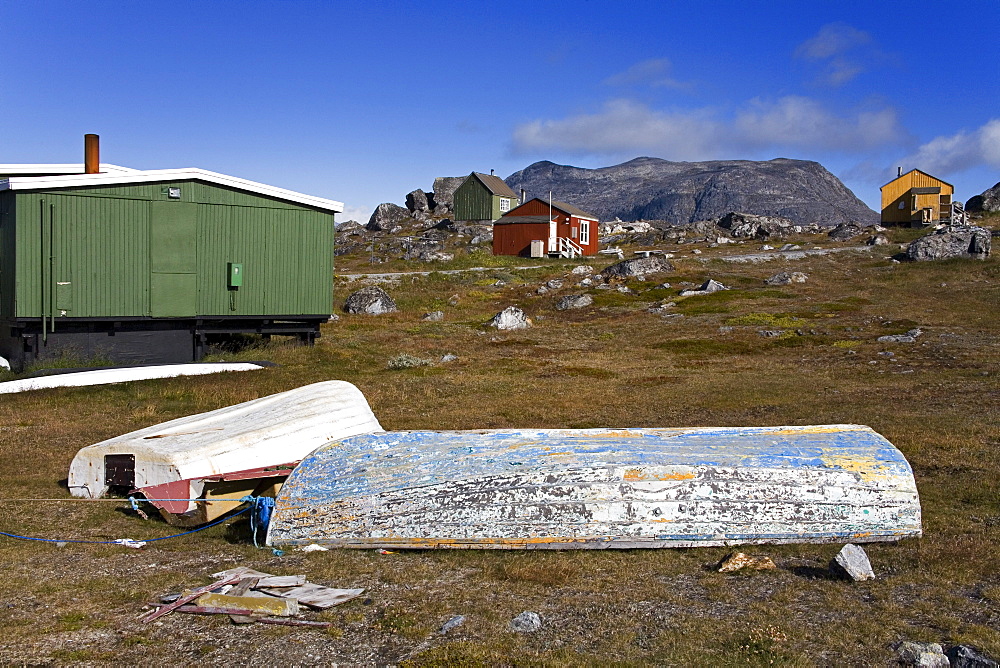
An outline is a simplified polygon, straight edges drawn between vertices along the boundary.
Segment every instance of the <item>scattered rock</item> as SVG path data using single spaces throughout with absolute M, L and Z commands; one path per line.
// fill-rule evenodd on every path
M 680 296 L 692 296 L 709 294 L 724 290 L 728 290 L 729 288 L 711 278 L 702 284 L 697 290 L 684 290 L 680 292 Z
M 767 251 L 774 250 L 774 247 L 767 244 L 763 244 L 761 248 L 762 251 Z
M 360 313 L 374 315 L 384 314 L 398 311 L 398 307 L 391 297 L 382 289 L 376 286 L 367 286 L 356 291 L 348 297 L 343 308 L 346 313 Z
M 434 322 L 443 320 L 445 316 L 443 311 L 438 310 L 426 313 L 422 316 L 422 320 L 426 321 L 430 321 Z
M 531 321 L 522 309 L 514 306 L 510 306 L 498 313 L 486 324 L 499 330 L 512 330 L 525 329 L 531 327 Z
M 741 552 L 736 552 L 729 555 L 722 560 L 718 566 L 718 572 L 727 573 L 743 570 L 771 570 L 777 567 L 771 558 L 767 556 L 751 556 Z
M 571 274 L 578 275 L 588 275 L 593 273 L 593 267 L 588 265 L 582 265 L 574 267 L 571 271 Z
M 871 237 L 866 241 L 866 245 L 871 246 L 878 246 L 887 245 L 890 243 L 888 237 L 884 234 L 879 233 Z
M 772 236 L 777 236 L 788 233 L 794 225 L 793 221 L 777 216 L 756 215 L 747 213 L 732 212 L 719 219 L 718 226 L 725 229 L 729 229 L 732 237 L 765 240 Z M 719 243 L 723 243 L 720 239 Z
M 376 231 L 387 232 L 399 227 L 401 223 L 410 217 L 407 209 L 391 203 L 383 203 L 378 205 L 370 218 L 366 228 L 371 231 Z
M 776 338 L 781 336 L 785 334 L 785 330 L 760 330 L 758 333 L 760 336 L 768 338 Z
M 863 548 L 853 544 L 846 544 L 831 563 L 831 569 L 836 571 L 837 567 L 849 577 L 855 581 L 861 581 L 875 579 L 875 575 L 867 555 Z
M 878 337 L 877 342 L 884 343 L 914 343 L 924 332 L 918 328 L 915 328 L 908 331 L 904 334 L 896 335 L 887 335 Z
M 454 259 L 454 255 L 453 253 L 438 251 L 425 251 L 420 253 L 417 257 L 420 261 L 427 262 L 448 262 Z
M 461 615 L 458 615 L 451 618 L 441 626 L 438 633 L 444 634 L 453 629 L 462 626 L 466 620 L 465 616 Z
M 583 308 L 592 304 L 594 299 L 588 294 L 580 294 L 578 295 L 566 295 L 559 299 L 555 306 L 556 310 L 563 310 Z
M 1000 668 L 1000 663 L 989 658 L 970 646 L 962 645 L 950 647 L 945 654 L 953 668 Z
M 808 277 L 806 274 L 799 272 L 780 272 L 763 281 L 769 285 L 785 285 L 793 283 L 802 283 L 806 282 Z
M 896 645 L 895 649 L 899 658 L 904 664 L 924 668 L 948 668 L 950 664 L 939 643 L 921 643 L 909 641 L 902 641 Z
M 864 230 L 860 225 L 850 222 L 838 224 L 833 230 L 829 232 L 828 236 L 835 241 L 846 241 L 862 234 Z
M 789 243 L 783 245 L 780 249 L 780 251 L 792 251 L 799 250 L 802 248 L 798 245 Z
M 540 630 L 542 625 L 541 618 L 537 613 L 529 611 L 524 611 L 512 620 L 510 624 L 511 630 L 522 633 L 530 633 Z
M 545 287 L 551 290 L 557 290 L 562 288 L 564 284 L 563 279 L 553 279 L 546 282 Z
M 458 356 L 448 353 L 441 357 L 440 362 L 446 363 L 458 360 Z
M 674 271 L 674 266 L 663 258 L 655 256 L 627 259 L 610 266 L 601 271 L 600 275 L 605 278 L 620 278 L 642 276 L 649 274 L 664 273 Z
M 387 365 L 389 369 L 397 370 L 400 369 L 412 368 L 432 365 L 432 360 L 420 358 L 404 353 L 390 359 Z
M 919 261 L 939 260 L 957 257 L 984 259 L 990 255 L 991 249 L 991 231 L 983 227 L 954 225 L 944 227 L 928 235 L 913 241 L 907 249 L 906 254 L 910 260 Z
M 460 299 L 458 295 L 456 294 L 454 295 L 453 295 L 449 298 L 448 303 L 451 306 L 456 306 L 460 303 Z
M 647 309 L 650 313 L 657 313 L 665 311 L 671 308 L 676 307 L 676 302 L 670 301 L 668 302 L 662 302 Z

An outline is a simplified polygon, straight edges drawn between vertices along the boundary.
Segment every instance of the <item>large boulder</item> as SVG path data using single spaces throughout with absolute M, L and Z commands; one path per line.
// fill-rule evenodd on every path
M 721 218 L 718 222 L 718 226 L 729 230 L 732 237 L 741 238 L 766 240 L 772 236 L 780 236 L 787 233 L 794 227 L 795 223 L 789 219 L 777 216 L 767 216 L 736 212 L 731 212 Z
M 1000 182 L 981 194 L 973 197 L 968 200 L 965 205 L 966 212 L 996 212 L 1000 211 Z
M 409 212 L 404 208 L 392 203 L 382 203 L 377 206 L 369 220 L 366 228 L 371 231 L 391 231 L 400 225 L 410 217 Z
M 343 308 L 344 312 L 377 315 L 399 311 L 398 307 L 392 298 L 383 290 L 376 286 L 367 286 L 356 291 L 348 297 Z
M 499 330 L 512 330 L 525 329 L 531 327 L 531 321 L 523 310 L 514 306 L 510 306 L 498 313 L 486 324 Z
M 978 259 L 984 259 L 990 255 L 991 247 L 991 235 L 990 230 L 981 227 L 965 225 L 955 225 L 944 227 L 911 243 L 906 252 L 907 258 L 917 261 L 938 260 L 956 257 L 964 257 Z
M 406 207 L 411 213 L 420 212 L 429 212 L 431 209 L 427 194 L 421 189 L 417 189 L 406 195 Z
M 429 194 L 429 203 L 436 215 L 444 215 L 444 212 L 453 210 L 453 197 L 454 191 L 465 181 L 465 176 L 458 177 L 439 177 L 435 178 L 433 186 L 433 192 Z
M 600 275 L 606 279 L 613 278 L 622 278 L 644 276 L 650 274 L 673 272 L 675 267 L 664 258 L 656 256 L 649 256 L 624 260 L 608 267 L 601 271 Z

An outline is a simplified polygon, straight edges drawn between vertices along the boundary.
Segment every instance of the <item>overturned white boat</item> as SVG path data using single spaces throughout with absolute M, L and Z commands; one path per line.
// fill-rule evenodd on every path
M 107 368 L 40 376 L 0 383 L 0 394 L 14 393 L 62 387 L 78 387 L 120 383 L 173 377 L 203 375 L 227 372 L 250 371 L 260 370 L 266 368 L 260 364 L 246 362 L 244 363 L 194 363 Z
M 416 431 L 374 433 L 333 440 L 306 457 L 291 474 L 277 495 L 266 540 L 273 546 L 309 544 L 361 548 L 498 548 L 503 549 L 680 547 L 750 543 L 890 541 L 921 534 L 921 511 L 912 470 L 902 454 L 886 439 L 864 425 L 831 425 L 756 428 Z
M 177 419 L 106 440 L 81 449 L 71 463 L 68 479 L 69 491 L 76 497 L 99 498 L 112 489 L 121 492 L 141 491 L 171 524 L 179 526 L 197 526 L 233 510 L 244 495 L 272 496 L 296 464 L 314 449 L 332 440 L 359 434 L 383 431 L 360 389 L 345 381 L 326 381 L 208 412 Z

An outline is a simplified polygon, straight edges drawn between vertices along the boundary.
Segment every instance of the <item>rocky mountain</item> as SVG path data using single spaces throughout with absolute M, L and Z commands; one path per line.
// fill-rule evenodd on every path
M 995 185 L 981 194 L 973 197 L 966 202 L 965 209 L 968 212 L 995 212 L 1000 211 L 1000 182 Z
M 840 180 L 816 162 L 781 158 L 767 161 L 742 161 L 673 162 L 657 158 L 641 157 L 619 165 L 595 169 L 558 165 L 548 161 L 537 162 L 509 176 L 505 181 L 516 193 L 523 187 L 530 197 L 547 197 L 550 190 L 555 199 L 571 203 L 606 220 L 617 218 L 624 221 L 647 220 L 678 224 L 718 218 L 734 211 L 788 218 L 798 224 L 832 226 L 847 222 L 876 223 L 879 216 L 854 195 Z

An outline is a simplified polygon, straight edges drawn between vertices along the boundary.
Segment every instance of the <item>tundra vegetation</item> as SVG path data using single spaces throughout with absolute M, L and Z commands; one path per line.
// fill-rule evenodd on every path
M 630 551 L 418 551 L 383 554 L 370 550 L 275 554 L 252 546 L 245 518 L 187 536 L 150 544 L 139 550 L 106 545 L 30 542 L 0 537 L 1 660 L 11 664 L 261 664 L 536 665 L 623 664 L 702 665 L 880 665 L 895 659 L 891 646 L 899 640 L 971 645 L 1000 658 L 1000 580 L 995 547 L 1000 541 L 1000 318 L 1000 263 L 997 259 L 910 263 L 889 260 L 911 231 L 889 229 L 890 245 L 791 261 L 739 264 L 717 261 L 716 255 L 758 251 L 757 243 L 678 251 L 673 273 L 626 280 L 629 293 L 580 286 L 575 261 L 495 258 L 485 252 L 461 253 L 438 269 L 488 265 L 486 272 L 408 276 L 383 284 L 400 311 L 379 316 L 340 314 L 313 347 L 252 341 L 215 359 L 274 361 L 279 366 L 252 373 L 181 378 L 4 395 L 0 408 L 0 531 L 32 536 L 82 540 L 147 539 L 176 532 L 155 518 L 143 521 L 122 502 L 27 501 L 69 498 L 63 480 L 78 448 L 138 428 L 327 379 L 345 379 L 361 388 L 386 429 L 573 428 L 861 423 L 875 428 L 904 452 L 914 469 L 923 507 L 924 537 L 866 546 L 877 579 L 853 583 L 831 577 L 827 566 L 842 545 L 743 546 L 740 551 L 771 558 L 778 568 L 742 574 L 717 573 L 725 548 Z M 144 626 L 135 617 L 157 595 L 210 583 L 209 574 L 239 565 L 277 574 L 303 574 L 315 583 L 366 590 L 364 596 L 315 616 L 334 623 L 330 631 L 233 624 L 226 618 L 174 614 Z M 482 325 L 510 304 L 522 307 L 534 321 L 532 329 L 503 332 Z M 543 625 L 534 633 L 514 633 L 509 622 L 524 611 L 537 611 Z M 677 293 L 712 278 L 731 289 L 682 299 Z M 569 293 L 593 296 L 588 307 L 556 311 L 557 300 Z M 808 281 L 769 287 L 764 280 L 780 271 L 806 273 Z M 371 270 L 361 255 L 338 257 L 338 273 Z M 336 280 L 336 309 L 365 282 Z M 923 330 L 915 343 L 878 343 L 880 335 Z M 839 245 L 818 234 L 793 240 L 804 247 Z M 377 265 L 378 272 L 428 268 L 399 261 Z M 565 286 L 537 295 L 537 287 L 559 277 Z M 439 627 L 459 614 L 466 621 L 442 634 Z M 586 258 L 596 273 L 614 260 Z M 432 310 L 445 313 L 441 320 L 422 320 Z

